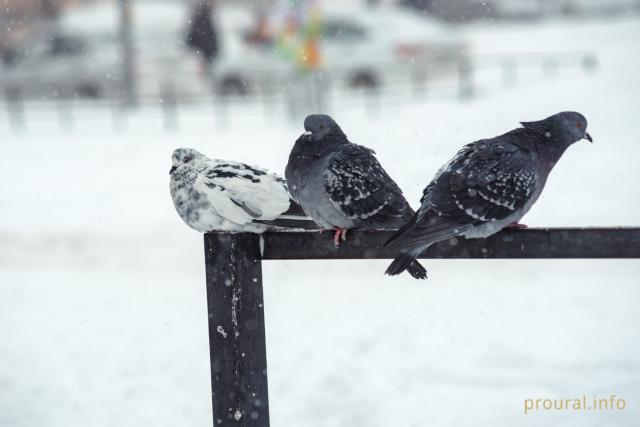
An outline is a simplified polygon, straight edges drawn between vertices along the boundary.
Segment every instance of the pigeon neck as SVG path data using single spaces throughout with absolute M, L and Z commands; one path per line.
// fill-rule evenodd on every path
M 560 140 L 553 132 L 547 131 L 540 131 L 528 128 L 521 128 L 516 130 L 518 134 L 515 139 L 515 143 L 520 146 L 535 154 L 544 166 L 550 171 L 559 160 L 569 145 Z
M 539 157 L 548 168 L 550 171 L 559 160 L 568 146 L 560 142 L 554 141 L 551 143 L 540 143 L 537 148 L 537 152 Z
M 336 150 L 339 146 L 343 144 L 340 140 L 335 138 L 330 135 L 325 135 L 321 140 L 313 140 L 312 137 L 305 137 L 298 140 L 294 146 L 290 154 L 290 160 L 297 159 L 297 161 L 302 162 L 314 161 L 331 153 Z
M 538 157 L 545 168 L 549 171 L 556 165 L 569 145 L 559 140 L 560 138 L 552 134 L 548 134 L 544 135 L 537 135 L 537 137 L 533 139 L 533 145 L 532 150 Z
M 346 136 L 342 131 L 340 128 L 335 128 L 333 129 L 332 129 L 326 134 L 324 138 L 326 141 L 336 145 L 340 145 L 343 144 L 348 143 L 348 140 Z
M 322 139 L 323 140 L 311 144 L 311 150 L 314 154 L 318 155 L 322 155 L 330 153 L 337 149 L 340 146 L 349 143 L 345 135 L 339 130 L 334 130 L 330 133 L 326 134 Z
M 347 143 L 346 139 L 337 138 L 332 135 L 327 135 L 322 143 L 317 144 L 314 151 L 319 154 L 322 155 L 334 152 L 338 147 L 342 145 Z

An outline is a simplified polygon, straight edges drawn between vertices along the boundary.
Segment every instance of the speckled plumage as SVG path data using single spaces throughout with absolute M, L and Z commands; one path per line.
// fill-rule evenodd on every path
M 529 210 L 541 194 L 551 170 L 569 146 L 582 138 L 592 139 L 586 132 L 587 122 L 581 114 L 573 112 L 563 112 L 536 122 L 523 122 L 521 127 L 498 137 L 477 141 L 462 148 L 453 159 L 440 169 L 432 181 L 424 190 L 420 208 L 407 224 L 400 229 L 387 243 L 395 243 L 402 252 L 385 272 L 390 275 L 400 274 L 418 256 L 432 244 L 456 236 L 471 238 L 483 238 L 494 234 L 510 224 L 518 222 Z
M 210 159 L 197 151 L 189 148 L 181 148 L 174 151 L 172 161 L 170 191 L 176 210 L 185 223 L 199 232 L 219 231 L 242 232 L 262 232 L 273 228 L 271 222 L 275 221 L 290 209 L 291 203 L 284 179 L 263 169 L 236 162 Z
M 389 176 L 376 159 L 374 151 L 365 147 L 351 143 L 334 120 L 330 116 L 317 114 L 309 116 L 305 119 L 305 133 L 298 138 L 291 152 L 285 173 L 292 197 L 318 225 L 326 229 L 357 229 L 372 230 L 397 229 L 411 217 L 413 211 L 397 185 Z M 424 269 L 417 261 L 410 266 L 410 271 L 420 274 Z
M 328 115 L 311 115 L 305 121 L 305 133 L 296 142 L 291 152 L 285 173 L 292 196 L 317 223 L 324 228 L 367 229 L 395 229 L 404 223 L 413 212 L 398 186 L 386 173 L 375 157 L 373 150 L 350 142 L 339 127 Z

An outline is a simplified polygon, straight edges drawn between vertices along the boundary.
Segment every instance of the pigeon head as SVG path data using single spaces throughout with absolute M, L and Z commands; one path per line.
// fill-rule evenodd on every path
M 551 142 L 559 143 L 564 148 L 582 139 L 586 139 L 593 143 L 592 138 L 587 131 L 587 120 L 583 115 L 577 112 L 572 112 L 561 112 L 551 116 L 543 120 L 532 122 L 522 122 L 523 127 L 535 131 Z
M 304 123 L 304 127 L 307 134 L 311 136 L 312 140 L 317 141 L 321 140 L 327 136 L 346 137 L 339 126 L 329 115 L 321 114 L 314 114 L 306 117 Z
M 204 155 L 194 149 L 188 148 L 179 148 L 174 151 L 172 157 L 172 166 L 170 170 L 171 175 L 180 165 L 187 164 L 195 160 L 204 158 Z

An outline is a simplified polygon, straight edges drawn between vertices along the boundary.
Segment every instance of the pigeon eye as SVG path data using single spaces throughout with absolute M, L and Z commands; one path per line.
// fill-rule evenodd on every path
M 576 123 L 576 127 L 580 129 L 582 128 L 582 124 L 580 123 Z

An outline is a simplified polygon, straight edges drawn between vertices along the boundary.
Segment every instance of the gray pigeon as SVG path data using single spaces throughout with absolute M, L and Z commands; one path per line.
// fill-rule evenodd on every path
M 292 197 L 316 223 L 325 229 L 336 229 L 334 240 L 335 245 L 339 246 L 340 238 L 344 241 L 347 229 L 379 230 L 397 229 L 411 217 L 413 211 L 397 185 L 388 175 L 376 159 L 374 151 L 365 147 L 351 143 L 336 122 L 328 115 L 315 114 L 307 117 L 304 122 L 306 132 L 298 138 L 291 152 L 285 173 Z M 424 275 L 427 271 L 416 261 L 406 265 L 409 272 L 417 277 Z
M 170 174 L 170 191 L 176 210 L 185 223 L 199 232 L 219 231 L 240 232 L 261 232 L 269 230 L 298 229 L 307 229 L 313 224 L 300 207 L 291 201 L 284 179 L 263 169 L 236 162 L 211 159 L 192 148 L 178 148 L 173 153 Z
M 532 122 L 522 122 L 521 127 L 500 136 L 474 142 L 463 147 L 451 161 L 438 171 L 435 177 L 425 189 L 421 201 L 421 206 L 412 219 L 387 241 L 385 245 L 394 243 L 401 251 L 385 272 L 389 275 L 397 275 L 407 269 L 421 253 L 434 243 L 456 236 L 471 238 L 485 238 L 508 226 L 522 227 L 518 222 L 529 210 L 541 193 L 552 169 L 569 146 L 582 139 L 593 140 L 586 131 L 587 121 L 582 114 L 575 112 L 561 112 L 543 120 Z

